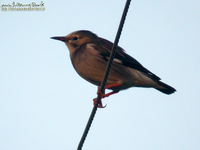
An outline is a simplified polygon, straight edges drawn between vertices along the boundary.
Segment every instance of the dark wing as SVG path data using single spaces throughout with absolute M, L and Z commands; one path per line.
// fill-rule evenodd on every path
M 156 80 L 160 80 L 160 78 L 145 68 L 135 59 L 129 55 L 125 53 L 125 52 L 122 48 L 118 46 L 116 50 L 116 53 L 114 59 L 118 59 L 119 61 L 117 62 L 119 62 L 125 66 L 138 70 L 149 75 L 152 79 Z M 101 55 L 103 59 L 108 60 L 108 58 L 110 55 L 112 49 L 113 43 L 105 39 L 101 38 L 98 39 L 98 40 L 94 42 L 95 44 L 94 48 L 99 51 L 100 51 L 100 55 Z

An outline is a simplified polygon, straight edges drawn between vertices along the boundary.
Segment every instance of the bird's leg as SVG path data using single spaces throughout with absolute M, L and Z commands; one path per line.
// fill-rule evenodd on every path
M 115 91 L 113 91 L 109 93 L 106 94 L 101 92 L 100 89 L 100 87 L 98 87 L 97 95 L 100 95 L 101 98 L 103 98 L 107 97 L 116 93 L 118 93 L 118 91 L 113 92 Z M 122 84 L 116 83 L 114 84 L 107 85 L 106 84 L 105 89 L 107 89 L 121 85 Z
M 120 91 L 114 92 L 112 90 L 112 92 L 105 94 L 104 93 L 104 97 L 109 97 L 109 96 L 119 92 Z
M 105 85 L 105 89 L 106 89 L 119 86 L 123 84 L 117 83 L 113 83 L 115 84 Z
M 105 94 L 103 91 L 103 93 L 100 91 L 100 87 L 98 87 L 97 94 L 98 95 L 102 98 L 100 99 L 107 97 L 114 94 L 120 92 L 118 91 L 113 92 L 115 91 L 113 91 L 109 93 Z M 107 106 L 103 106 L 102 103 L 101 99 L 100 102 L 98 105 L 97 98 L 95 98 L 94 100 L 93 98 L 94 104 L 94 105 L 100 108 L 104 108 Z M 106 84 L 105 89 L 111 88 L 117 86 L 122 85 L 118 83 L 114 83 L 116 84 L 107 85 Z

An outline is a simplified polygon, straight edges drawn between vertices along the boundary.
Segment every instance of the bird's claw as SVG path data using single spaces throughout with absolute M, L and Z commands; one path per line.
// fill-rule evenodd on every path
M 102 98 L 103 98 L 107 97 L 104 95 L 106 94 L 100 91 L 100 87 L 98 87 L 97 94 L 99 96 Z
M 95 98 L 94 100 L 93 98 L 94 106 L 95 106 L 99 108 L 104 108 L 108 105 L 106 104 L 104 107 L 102 104 L 101 99 L 99 104 L 97 101 L 97 98 Z

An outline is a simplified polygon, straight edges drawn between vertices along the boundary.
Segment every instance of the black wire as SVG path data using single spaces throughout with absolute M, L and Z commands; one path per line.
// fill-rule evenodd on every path
M 93 120 L 97 110 L 97 108 L 98 107 L 94 106 L 89 119 L 84 131 L 84 132 L 78 146 L 77 150 L 81 150 L 87 135 Z
M 117 34 L 116 35 L 116 36 L 112 49 L 108 63 L 106 69 L 103 80 L 100 86 L 100 90 L 103 94 L 105 90 L 105 85 L 109 74 L 113 59 L 114 59 L 115 54 L 117 45 L 118 45 L 119 40 L 122 30 L 126 17 L 131 0 L 127 0 L 121 19 Z M 97 110 L 97 106 L 94 106 L 89 119 L 83 134 L 78 146 L 77 150 L 81 150 L 87 135 L 93 120 Z M 99 94 L 97 97 L 97 104 L 99 104 L 100 104 L 101 98 Z
M 111 67 L 115 54 L 117 45 L 118 45 L 119 40 L 122 30 L 126 17 L 128 10 L 131 0 L 127 0 L 123 13 L 121 19 L 119 26 L 118 31 L 116 35 L 116 36 L 112 49 L 109 60 L 107 66 L 104 76 L 103 80 L 100 87 L 100 91 L 103 93 L 105 89 L 104 88 L 109 74 Z M 98 101 L 98 97 L 96 102 L 100 102 L 100 100 Z M 99 97 L 98 95 L 99 99 L 100 99 L 100 95 Z

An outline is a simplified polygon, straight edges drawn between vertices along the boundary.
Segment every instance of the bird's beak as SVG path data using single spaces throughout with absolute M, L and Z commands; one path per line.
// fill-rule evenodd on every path
M 51 37 L 51 39 L 59 40 L 64 42 L 68 42 L 68 39 L 66 37 L 62 36 L 63 37 Z

